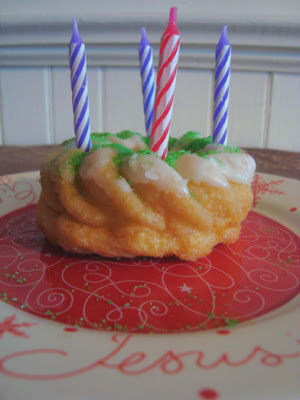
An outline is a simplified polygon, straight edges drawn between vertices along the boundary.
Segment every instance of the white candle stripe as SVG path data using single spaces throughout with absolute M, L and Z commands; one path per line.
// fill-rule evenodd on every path
M 228 73 L 230 72 L 230 65 L 228 65 L 228 68 L 224 69 L 224 75 L 223 73 L 221 79 L 216 80 L 216 89 L 221 84 L 222 80 L 225 76 L 227 73 L 228 75 L 226 79 L 223 83 L 223 86 L 227 84 L 228 81 L 229 83 L 230 78 Z
M 147 77 L 149 73 L 150 72 L 152 67 L 150 66 L 152 65 L 147 64 L 147 65 L 142 76 L 143 80 L 144 83 L 144 81 Z
M 167 66 L 166 68 L 165 66 L 163 73 L 162 72 L 162 77 L 166 75 L 169 76 L 171 71 L 172 73 L 176 67 L 178 63 L 179 53 L 179 51 L 177 51 L 176 55 L 174 57 Z
M 229 91 L 229 78 L 226 82 L 226 84 L 224 85 L 219 93 L 219 94 L 215 101 L 214 110 L 216 110 L 220 103 L 223 99 L 223 98 L 227 91 Z
M 165 32 L 165 36 L 163 36 L 161 42 L 165 46 L 160 54 L 156 98 L 155 102 L 154 129 L 152 132 L 151 143 L 151 147 L 159 156 L 166 155 L 170 130 L 170 126 L 173 107 L 174 92 L 175 88 L 177 68 L 179 53 L 180 36 L 176 34 L 170 29 Z M 167 115 L 164 114 L 167 110 Z M 156 123 L 160 121 L 158 125 Z M 168 112 L 167 107 L 169 107 Z
M 228 96 L 225 102 L 224 103 L 224 104 L 219 113 L 217 117 L 216 115 L 215 122 L 215 127 L 217 127 L 217 125 L 218 125 L 220 121 L 223 117 L 225 113 L 228 108 L 229 104 L 229 96 Z
M 72 97 L 74 117 L 75 140 L 76 140 L 77 147 L 83 150 L 89 150 L 91 146 L 90 137 L 89 109 L 88 102 L 88 89 L 86 77 L 86 67 L 85 46 L 81 39 L 77 29 L 77 24 L 75 19 L 73 22 L 73 33 L 71 41 L 69 45 L 69 57 L 71 77 Z M 84 107 L 86 103 L 86 109 Z
M 79 76 L 75 85 L 73 89 L 73 97 L 75 100 L 75 98 L 83 83 L 85 78 L 85 72 L 82 72 Z
M 81 45 L 77 55 L 76 56 L 74 60 L 72 65 L 72 69 L 71 74 L 74 74 L 77 70 L 81 60 L 84 55 L 85 51 L 85 46 L 83 45 Z M 75 51 L 73 51 L 71 54 L 71 57 L 74 52 Z M 75 47 L 74 45 L 74 50 L 75 50 L 76 45 Z M 85 62 L 83 67 L 84 69 L 85 64 Z
M 151 50 L 150 46 L 146 46 L 143 51 L 141 57 L 141 64 L 143 65 L 148 55 L 151 51 Z
M 222 71 L 222 75 L 221 73 L 220 75 L 216 81 L 216 89 L 219 86 L 222 80 L 225 76 L 230 70 L 230 63 L 226 63 Z M 229 73 L 228 76 L 225 82 L 225 84 L 230 80 Z
M 168 104 L 168 103 L 173 95 L 175 88 L 176 84 L 175 79 L 174 79 L 167 92 L 162 96 L 159 104 L 157 109 L 159 110 L 159 114 L 158 115 L 160 116 L 164 110 L 165 109 L 165 105 Z M 161 107 L 163 108 L 162 111 L 160 111 Z M 170 79 L 168 82 L 169 83 Z
M 79 86 L 77 91 L 74 90 L 73 102 L 74 102 L 77 96 L 80 89 L 82 89 L 82 85 L 80 86 Z M 84 95 L 86 98 L 87 94 L 87 86 L 85 86 L 84 90 L 81 95 L 79 101 L 80 102 L 82 99 Z M 78 109 L 78 105 L 79 103 L 78 103 L 76 107 L 76 109 Z
M 145 99 L 147 98 L 154 84 L 154 80 L 152 80 L 147 87 L 144 94 Z M 154 97 L 153 100 L 152 102 L 154 102 Z M 150 106 L 150 103 L 149 104 Z
M 216 138 L 217 140 L 218 143 L 222 138 L 227 128 L 227 123 L 226 125 L 227 119 L 226 117 L 226 120 L 223 126 L 222 127 L 222 128 L 218 134 Z M 227 143 L 227 140 L 226 141 Z
M 215 67 L 215 81 L 213 125 L 213 142 L 218 144 L 224 135 L 225 141 L 227 136 L 228 122 L 229 89 L 230 79 L 231 48 L 226 35 L 226 28 L 224 26 L 221 37 L 217 45 L 216 51 L 217 55 Z
M 222 60 L 227 52 L 229 48 L 229 46 L 227 45 L 223 47 L 217 59 L 216 64 L 218 66 L 220 65 Z M 229 61 L 231 57 L 229 53 L 229 55 L 228 59 Z
M 81 122 L 77 129 L 78 134 L 79 132 L 79 136 L 81 135 L 87 122 L 89 118 L 89 107 L 87 107 L 86 114 L 85 112 L 84 117 Z
M 88 93 L 87 87 L 86 86 L 75 109 L 75 114 L 79 116 L 80 113 L 85 103 L 87 97 L 87 93 Z
M 164 52 L 166 54 L 171 54 L 174 48 L 180 40 L 180 37 L 177 35 L 171 35 L 165 47 Z
M 157 143 L 159 140 L 161 136 L 160 132 L 162 132 L 165 130 L 169 123 L 171 119 L 173 106 L 171 106 L 169 111 L 165 117 L 158 126 L 158 128 L 155 133 L 153 137 L 155 143 Z
M 150 92 L 152 87 L 154 84 L 154 79 L 152 78 L 150 79 L 149 80 L 148 85 L 146 87 L 144 94 L 144 98 L 146 98 L 149 93 Z

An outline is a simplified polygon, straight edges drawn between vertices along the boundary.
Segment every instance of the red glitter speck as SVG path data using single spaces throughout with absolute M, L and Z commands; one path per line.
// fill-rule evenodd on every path
M 64 331 L 69 332 L 74 332 L 78 331 L 78 329 L 73 327 L 66 327 L 65 326 Z
M 291 209 L 290 207 L 290 212 L 294 212 L 297 211 L 297 207 L 292 207 Z
M 199 398 L 201 398 L 207 400 L 214 400 L 219 398 L 219 395 L 217 391 L 213 389 L 209 388 L 206 388 L 199 391 Z
M 222 335 L 226 335 L 231 333 L 231 331 L 226 329 L 220 329 L 222 330 L 218 330 L 217 333 L 218 334 Z
M 272 180 L 268 182 L 261 176 L 257 173 L 254 178 L 254 180 L 252 184 L 253 200 L 253 205 L 256 206 L 262 195 L 265 195 L 266 193 L 270 194 L 274 194 L 281 195 L 285 194 L 284 192 L 277 189 L 277 186 L 282 183 L 283 183 L 283 180 Z

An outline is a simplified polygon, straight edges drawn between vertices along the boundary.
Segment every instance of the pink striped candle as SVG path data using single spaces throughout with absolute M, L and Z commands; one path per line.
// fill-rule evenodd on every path
M 170 11 L 169 23 L 161 39 L 161 43 L 159 57 L 159 64 L 157 77 L 156 94 L 154 106 L 154 112 L 150 143 L 152 151 L 158 154 L 163 159 L 165 159 L 167 152 L 173 106 L 175 86 L 176 82 L 177 68 L 180 44 L 180 38 L 178 29 L 176 24 L 177 8 L 173 6 Z

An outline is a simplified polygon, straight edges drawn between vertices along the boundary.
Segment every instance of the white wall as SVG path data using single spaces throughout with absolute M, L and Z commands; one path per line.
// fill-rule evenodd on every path
M 32 0 L 0 0 L 0 111 L 1 115 L 0 144 L 33 144 L 56 143 L 73 135 L 68 48 L 71 32 L 72 18 L 77 17 L 81 35 L 86 45 L 91 125 L 94 131 L 116 131 L 128 129 L 144 132 L 144 123 L 137 52 L 141 26 L 146 26 L 149 39 L 153 45 L 156 65 L 160 37 L 166 25 L 170 5 L 178 5 L 178 24 L 181 35 L 181 48 L 171 132 L 175 137 L 189 130 L 198 130 L 205 135 L 211 132 L 212 100 L 214 81 L 214 51 L 223 24 L 228 24 L 228 34 L 232 47 L 232 67 L 230 93 L 229 132 L 230 142 L 239 146 L 276 148 L 290 150 L 300 150 L 300 126 L 299 122 L 300 96 L 300 0 L 277 1 L 199 0 L 160 1 L 116 0 L 109 2 L 102 0 L 77 1 L 57 0 L 40 1 Z

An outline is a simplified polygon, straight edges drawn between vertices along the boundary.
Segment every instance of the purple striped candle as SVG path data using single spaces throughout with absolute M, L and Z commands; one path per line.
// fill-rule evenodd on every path
M 75 140 L 77 148 L 87 151 L 91 149 L 90 129 L 89 112 L 88 89 L 86 73 L 86 63 L 85 46 L 79 34 L 75 18 L 73 21 L 73 32 L 69 47 L 69 59 L 71 74 L 72 101 L 73 105 Z
M 151 134 L 153 115 L 153 109 L 155 97 L 154 71 L 153 66 L 153 51 L 151 46 L 146 36 L 146 32 L 145 28 L 142 28 L 141 40 L 140 42 L 139 51 L 140 69 L 142 84 L 142 89 L 144 109 L 145 119 L 145 126 L 148 138 Z
M 217 144 L 227 144 L 228 128 L 228 117 L 229 95 L 230 72 L 231 52 L 231 47 L 227 37 L 227 27 L 224 26 L 221 37 L 216 47 L 216 51 L 215 80 L 214 103 L 213 128 L 213 142 Z

